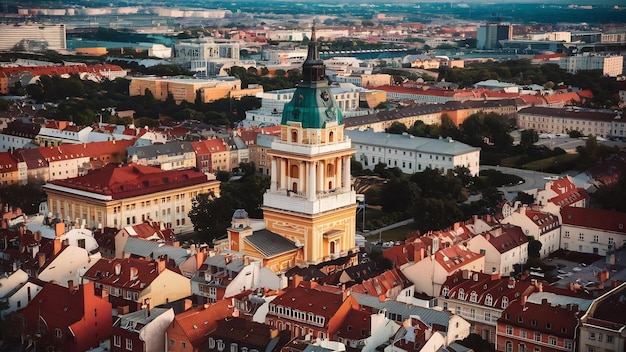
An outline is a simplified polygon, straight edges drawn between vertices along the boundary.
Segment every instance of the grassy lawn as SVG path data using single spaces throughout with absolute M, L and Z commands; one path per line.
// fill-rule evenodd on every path
M 562 155 L 534 161 L 523 165 L 523 168 L 536 171 L 545 171 L 552 168 L 556 165 L 560 164 L 563 165 L 567 165 L 574 162 L 578 158 L 578 154 L 562 154 Z

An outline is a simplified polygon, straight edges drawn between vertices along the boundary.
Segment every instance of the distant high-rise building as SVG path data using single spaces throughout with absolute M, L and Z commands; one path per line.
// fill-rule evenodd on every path
M 66 49 L 66 28 L 64 24 L 14 24 L 8 25 L 0 25 L 0 51 L 16 50 L 23 51 L 33 51 Z
M 499 40 L 508 40 L 512 38 L 512 26 L 503 24 L 493 23 L 488 23 L 477 28 L 477 49 L 496 49 L 501 47 Z

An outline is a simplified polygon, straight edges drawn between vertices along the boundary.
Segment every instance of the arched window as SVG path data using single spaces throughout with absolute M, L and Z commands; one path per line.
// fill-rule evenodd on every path
M 508 306 L 509 301 L 508 297 L 503 297 L 502 300 L 501 304 L 501 308 L 504 309 Z
M 448 296 L 450 291 L 449 287 L 445 286 L 444 286 L 442 290 L 442 294 L 445 298 L 446 297 Z
M 330 131 L 328 137 L 328 142 L 334 142 L 334 132 L 332 131 Z
M 327 168 L 326 166 L 327 172 L 327 177 L 332 177 L 334 174 L 334 164 L 327 164 Z
M 464 289 L 460 288 L 462 289 L 459 289 L 458 294 L 458 299 L 460 300 L 464 300 L 465 298 L 465 294 Z
M 298 132 L 296 130 L 292 130 L 291 135 L 291 141 L 294 142 L 298 142 Z
M 478 298 L 478 296 L 476 292 L 474 291 L 472 291 L 470 295 L 470 302 L 476 303 Z

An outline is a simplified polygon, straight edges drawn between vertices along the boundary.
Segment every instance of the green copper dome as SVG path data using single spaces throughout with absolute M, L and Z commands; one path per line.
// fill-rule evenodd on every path
M 308 49 L 307 58 L 304 63 L 302 69 L 303 79 L 298 86 L 291 101 L 284 106 L 281 124 L 284 125 L 291 121 L 301 123 L 303 128 L 325 128 L 327 122 L 336 122 L 341 125 L 343 121 L 342 113 L 335 101 L 325 76 L 325 66 L 319 56 L 315 33 L 315 28 L 313 26 L 312 33 L 312 38 L 308 45 Z
M 288 121 L 300 122 L 303 128 L 325 128 L 327 122 L 336 122 L 341 125 L 343 122 L 342 112 L 336 104 L 334 100 L 329 87 L 304 87 L 298 86 L 291 101 L 284 106 L 281 124 L 285 125 Z

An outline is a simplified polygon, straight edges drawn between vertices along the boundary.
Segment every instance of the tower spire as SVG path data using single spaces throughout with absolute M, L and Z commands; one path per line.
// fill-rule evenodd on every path
M 325 67 L 323 62 L 320 58 L 317 44 L 315 26 L 315 22 L 313 22 L 312 29 L 311 39 L 308 44 L 308 48 L 307 57 L 303 65 L 302 71 L 303 75 L 303 82 L 309 83 L 325 81 Z

